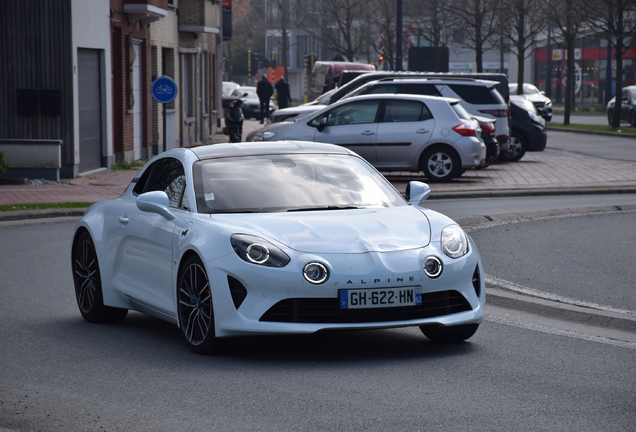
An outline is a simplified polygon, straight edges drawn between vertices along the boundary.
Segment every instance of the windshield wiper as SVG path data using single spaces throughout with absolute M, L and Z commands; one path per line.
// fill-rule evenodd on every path
M 323 206 L 321 207 L 314 207 L 296 208 L 288 209 L 287 212 L 302 211 L 309 211 L 330 210 L 341 210 L 354 209 L 358 209 L 361 207 L 353 206 Z

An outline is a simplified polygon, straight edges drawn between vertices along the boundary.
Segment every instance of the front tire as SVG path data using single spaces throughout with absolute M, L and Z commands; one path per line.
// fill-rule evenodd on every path
M 445 326 L 420 326 L 420 329 L 427 338 L 434 342 L 460 342 L 468 339 L 474 335 L 480 324 L 465 324 L 467 325 Z
M 89 233 L 84 231 L 77 239 L 73 246 L 72 255 L 72 266 L 74 283 L 76 298 L 80 312 L 86 321 L 96 323 L 109 323 L 121 321 L 125 318 L 128 312 L 128 309 L 110 307 L 103 304 L 103 297 L 100 270 L 97 256 L 94 244 Z
M 510 162 L 516 162 L 520 160 L 525 154 L 528 146 L 526 138 L 522 135 L 517 132 L 513 132 L 510 139 L 510 144 L 508 150 L 499 154 L 499 160 Z
M 223 344 L 221 339 L 215 337 L 213 306 L 210 282 L 203 264 L 198 256 L 193 255 L 185 261 L 179 273 L 177 289 L 178 301 L 178 317 L 182 335 L 190 350 L 198 354 L 215 354 L 220 352 Z
M 435 147 L 426 151 L 422 158 L 420 168 L 430 182 L 447 182 L 458 176 L 461 169 L 459 158 L 452 150 L 444 147 Z

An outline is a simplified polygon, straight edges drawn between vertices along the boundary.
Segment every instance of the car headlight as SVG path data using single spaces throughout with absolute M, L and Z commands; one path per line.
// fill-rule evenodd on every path
M 468 253 L 468 240 L 466 235 L 462 229 L 457 225 L 448 225 L 442 229 L 441 238 L 441 247 L 444 254 L 451 258 L 460 258 Z
M 529 111 L 528 114 L 531 119 L 535 122 L 540 124 L 542 123 L 542 119 L 541 119 L 534 113 Z
M 272 139 L 277 134 L 274 132 L 258 132 L 254 137 L 254 141 L 267 141 Z
M 233 234 L 230 239 L 232 247 L 239 257 L 245 261 L 254 264 L 272 267 L 283 267 L 290 262 L 290 258 L 279 248 L 270 242 L 264 239 L 255 236 L 243 234 Z

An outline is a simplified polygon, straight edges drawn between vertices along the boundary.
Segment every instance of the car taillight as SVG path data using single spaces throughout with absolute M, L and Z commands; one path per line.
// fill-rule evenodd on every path
M 474 128 L 468 123 L 462 123 L 458 125 L 451 129 L 463 136 L 471 136 L 476 137 L 476 132 Z
M 495 117 L 508 117 L 508 110 L 506 109 L 504 110 L 479 110 L 479 112 L 491 115 Z
M 480 126 L 482 130 L 482 132 L 484 132 L 488 134 L 493 133 L 495 132 L 495 128 L 493 125 L 489 124 L 480 124 Z

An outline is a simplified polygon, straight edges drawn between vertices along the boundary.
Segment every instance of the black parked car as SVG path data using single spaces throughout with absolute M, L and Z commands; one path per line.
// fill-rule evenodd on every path
M 545 120 L 540 117 L 533 103 L 522 95 L 515 96 L 511 95 L 510 101 L 511 115 L 511 137 L 509 149 L 500 153 L 499 160 L 513 162 L 518 161 L 525 155 L 526 151 L 544 151 L 547 141 L 547 136 Z
M 628 122 L 632 127 L 636 127 L 636 85 L 623 87 L 621 94 L 621 122 Z M 612 125 L 613 110 L 615 103 L 615 97 L 609 101 L 607 108 L 608 122 L 611 127 Z

